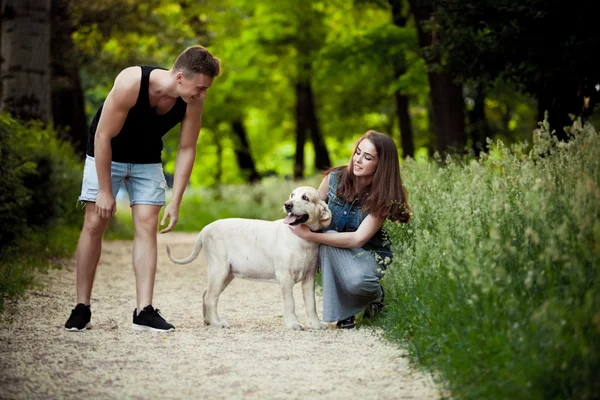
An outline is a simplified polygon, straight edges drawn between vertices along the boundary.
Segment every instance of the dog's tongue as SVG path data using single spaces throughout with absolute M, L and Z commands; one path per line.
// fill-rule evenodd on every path
M 285 219 L 284 219 L 283 223 L 288 224 L 290 224 L 296 221 L 299 217 L 299 216 L 294 215 L 290 213 L 290 215 L 289 213 Z

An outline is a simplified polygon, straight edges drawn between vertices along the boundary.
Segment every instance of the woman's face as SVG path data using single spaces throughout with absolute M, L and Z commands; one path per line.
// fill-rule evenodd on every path
M 376 148 L 370 140 L 364 139 L 358 145 L 352 159 L 354 175 L 358 177 L 372 177 L 376 172 L 378 164 L 378 156 Z

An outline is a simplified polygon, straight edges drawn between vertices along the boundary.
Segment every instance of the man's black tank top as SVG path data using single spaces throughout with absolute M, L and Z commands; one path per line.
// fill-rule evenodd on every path
M 158 115 L 150 105 L 149 98 L 149 78 L 151 71 L 159 67 L 141 66 L 141 81 L 139 94 L 135 106 L 131 108 L 119 134 L 111 140 L 112 156 L 112 161 L 118 162 L 147 164 L 152 163 L 161 163 L 161 153 L 163 148 L 162 137 L 171 129 L 183 120 L 187 105 L 180 96 L 173 107 L 165 114 Z M 103 104 L 98 110 L 91 124 L 86 154 L 94 157 L 94 140 L 97 127 L 102 111 Z

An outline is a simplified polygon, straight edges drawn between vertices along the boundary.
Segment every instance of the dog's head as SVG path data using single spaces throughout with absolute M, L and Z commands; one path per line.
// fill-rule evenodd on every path
M 321 199 L 318 191 L 313 187 L 302 186 L 293 190 L 288 201 L 284 202 L 283 210 L 289 215 L 284 219 L 284 223 L 291 225 L 297 225 L 303 223 L 307 225 L 313 231 L 328 227 L 331 221 L 331 213 L 326 203 Z

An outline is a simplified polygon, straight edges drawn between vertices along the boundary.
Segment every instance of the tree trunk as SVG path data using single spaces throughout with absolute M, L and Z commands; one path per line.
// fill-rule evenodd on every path
M 315 168 L 319 171 L 323 171 L 331 166 L 330 160 L 323 136 L 320 131 L 314 103 L 314 98 L 310 82 L 306 82 L 301 89 L 306 91 L 306 95 L 302 97 L 305 98 L 307 102 L 307 107 L 303 109 L 306 113 L 305 117 L 307 125 L 310 131 L 311 139 L 314 148 L 315 156 Z
M 0 68 L 0 80 L 2 88 L 2 98 L 0 104 L 0 111 L 9 113 L 24 120 L 39 120 L 45 123 L 49 123 L 51 113 L 50 74 L 50 0 L 1 0 L 2 38 L 1 48 L 2 64 Z
M 323 136 L 320 131 L 314 103 L 314 98 L 310 81 L 311 72 L 311 61 L 304 55 L 309 52 L 301 47 L 298 47 L 299 58 L 297 80 L 295 87 L 296 93 L 296 151 L 294 171 L 294 178 L 299 179 L 303 177 L 304 163 L 304 148 L 307 134 L 310 134 L 315 154 L 315 168 L 318 170 L 324 170 L 330 167 L 330 160 Z
M 305 118 L 306 112 L 305 110 L 308 106 L 308 101 L 306 98 L 306 91 L 302 89 L 303 83 L 299 82 L 296 85 L 296 107 L 295 111 L 296 115 L 296 141 L 295 162 L 293 175 L 294 179 L 300 179 L 303 177 L 304 163 L 304 148 L 306 140 L 306 135 L 308 128 L 307 122 Z
M 72 144 L 77 154 L 84 158 L 88 134 L 88 129 L 85 107 L 84 95 L 79 73 L 78 63 L 76 57 L 72 34 L 75 30 L 71 21 L 70 6 L 69 0 L 52 0 L 51 20 L 52 24 L 51 65 L 51 82 L 52 114 L 54 126 L 59 129 L 66 128 L 66 137 Z
M 249 182 L 253 183 L 260 180 L 260 176 L 256 169 L 254 161 L 250 152 L 249 144 L 245 127 L 240 119 L 237 119 L 232 122 L 232 130 L 236 138 L 235 149 L 235 153 L 239 168 L 243 171 Z
M 449 152 L 463 152 L 466 144 L 465 123 L 465 109 L 461 86 L 454 83 L 454 77 L 446 72 L 430 72 L 428 74 L 430 85 L 430 95 L 433 107 L 436 131 L 437 143 L 437 149 L 441 154 L 445 154 Z
M 296 85 L 296 152 L 294 172 L 294 178 L 299 179 L 303 177 L 304 163 L 304 148 L 307 133 L 309 133 L 312 141 L 315 153 L 315 168 L 320 171 L 325 170 L 331 166 L 330 160 L 323 136 L 320 131 L 314 103 L 312 88 L 309 80 L 301 80 Z
M 414 158 L 414 147 L 412 125 L 409 110 L 409 97 L 402 94 L 398 89 L 394 94 L 399 125 L 401 141 L 402 153 L 402 158 L 409 157 Z M 388 0 L 388 1 L 392 8 L 392 19 L 395 26 L 402 27 L 406 26 L 407 19 L 403 12 L 403 0 Z M 397 79 L 407 71 L 400 71 L 395 65 L 394 70 L 394 78 Z
M 409 98 L 398 91 L 394 95 L 399 123 L 401 139 L 402 155 L 403 158 L 409 157 L 414 158 L 414 147 L 412 127 L 409 111 Z
M 222 182 L 223 170 L 223 147 L 219 135 L 215 133 L 213 136 L 217 151 L 217 157 L 215 177 L 215 187 L 219 187 Z
M 473 98 L 474 102 L 474 108 L 468 113 L 470 124 L 470 135 L 472 142 L 472 149 L 475 155 L 479 157 L 480 153 L 485 150 L 486 142 L 486 138 L 491 136 L 491 131 L 485 113 L 485 92 L 482 85 L 478 85 L 474 90 L 474 94 Z
M 455 76 L 446 71 L 439 69 L 440 65 L 439 55 L 433 50 L 430 57 L 426 57 L 425 61 L 428 67 L 428 77 L 430 88 L 430 100 L 432 104 L 434 125 L 437 141 L 437 149 L 442 155 L 452 151 L 462 152 L 466 144 L 465 123 L 465 109 L 461 85 L 455 83 Z M 424 30 L 422 25 L 423 21 L 430 21 L 432 16 L 431 10 L 417 5 L 417 0 L 409 0 L 411 10 L 415 18 L 419 43 L 422 49 L 435 47 L 433 36 L 436 32 L 429 34 Z

